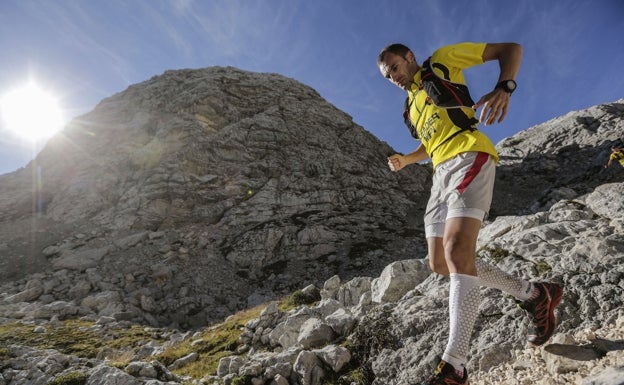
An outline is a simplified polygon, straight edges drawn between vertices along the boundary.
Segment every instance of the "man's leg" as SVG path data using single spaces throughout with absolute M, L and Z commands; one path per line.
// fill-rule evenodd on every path
M 513 276 L 505 272 L 494 265 L 482 259 L 476 258 L 475 262 L 476 274 L 479 280 L 479 285 L 500 290 L 515 297 L 517 300 L 522 301 L 528 300 L 535 292 L 534 285 L 530 282 L 521 278 Z M 429 264 L 432 271 L 442 275 L 449 276 L 450 272 L 446 260 L 442 237 L 432 237 L 427 239 L 429 252 Z
M 449 276 L 448 266 L 445 259 L 443 243 L 443 237 L 427 237 L 428 249 L 428 257 L 429 265 L 430 269 L 434 272 L 445 276 Z
M 531 320 L 530 330 L 527 339 L 530 345 L 537 346 L 544 344 L 554 332 L 556 325 L 554 310 L 561 301 L 563 291 L 560 286 L 552 283 L 533 283 L 524 279 L 510 275 L 487 261 L 477 258 L 475 264 L 479 285 L 500 290 L 515 297 L 520 308 L 526 310 Z M 445 276 L 451 275 L 445 256 L 443 237 L 427 237 L 429 252 L 429 263 L 432 271 Z M 452 291 L 455 291 L 453 284 L 453 277 L 451 281 Z
M 480 259 L 476 259 L 477 274 L 481 285 L 498 289 L 515 297 L 520 308 L 526 311 L 531 321 L 526 341 L 533 346 L 540 346 L 547 342 L 554 333 L 557 323 L 554 311 L 561 301 L 563 294 L 563 290 L 561 286 L 554 283 L 540 282 L 533 283 L 506 273 L 495 266 Z
M 482 286 L 498 289 L 513 296 L 520 301 L 528 300 L 533 295 L 535 290 L 534 285 L 530 282 L 521 278 L 513 276 L 503 271 L 497 267 L 481 259 L 476 259 L 476 265 L 477 275 Z
M 449 308 L 449 339 L 445 350 L 442 359 L 453 366 L 460 378 L 464 376 L 472 333 L 477 316 L 480 299 L 479 280 L 476 275 L 477 271 L 475 265 L 476 243 L 481 224 L 480 220 L 473 218 L 460 218 L 449 218 L 446 223 L 443 241 L 445 259 L 450 275 Z

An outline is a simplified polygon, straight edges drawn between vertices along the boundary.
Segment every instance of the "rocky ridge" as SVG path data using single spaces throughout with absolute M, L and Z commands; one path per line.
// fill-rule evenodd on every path
M 429 274 L 421 259 L 427 257 L 420 237 L 418 201 L 426 198 L 429 168 L 419 165 L 403 176 L 386 172 L 384 158 L 388 149 L 307 88 L 277 75 L 260 76 L 232 69 L 173 71 L 110 98 L 74 125 L 35 162 L 56 165 L 40 172 L 45 178 L 33 204 L 30 180 L 34 167 L 0 177 L 2 278 L 0 312 L 3 323 L 13 320 L 32 322 L 41 334 L 64 318 L 94 319 L 103 329 L 126 323 L 199 327 L 235 311 L 302 287 L 319 294 L 321 302 L 283 313 L 271 302 L 259 318 L 246 324 L 237 354 L 222 360 L 216 377 L 205 376 L 204 384 L 245 378 L 255 384 L 315 384 L 347 369 L 349 362 L 360 361 L 362 373 L 375 384 L 409 384 L 428 374 L 445 342 L 445 280 Z M 485 225 L 479 240 L 482 258 L 489 258 L 507 270 L 528 278 L 557 280 L 568 289 L 559 310 L 560 332 L 543 350 L 522 350 L 527 325 L 512 301 L 493 291 L 485 293 L 469 363 L 475 383 L 535 383 L 538 374 L 542 384 L 615 384 L 622 377 L 623 279 L 623 172 L 619 168 L 603 169 L 610 145 L 622 140 L 624 103 L 620 101 L 572 113 L 523 132 L 498 144 L 501 156 L 491 222 Z M 172 373 L 198 357 L 192 354 L 168 368 L 149 359 L 160 349 L 147 346 L 122 370 L 107 363 L 105 353 L 98 359 L 86 359 L 12 345 L 2 352 L 1 384 L 38 384 L 77 368 L 90 375 L 86 383 L 153 384 L 195 381 Z M 273 108 L 274 99 L 257 109 L 236 99 L 237 86 L 255 84 L 254 95 L 262 100 L 283 83 L 279 96 L 295 89 L 307 96 L 287 96 Z M 319 173 L 305 171 L 311 156 L 337 166 Z M 323 160 L 301 150 L 308 141 L 322 140 Z M 194 84 L 216 93 L 222 102 L 215 102 L 203 92 L 183 93 Z M 305 134 L 284 147 L 281 135 L 297 135 L 302 130 Z M 171 342 L 194 337 L 193 333 L 171 333 Z M 258 135 L 252 142 L 240 138 L 252 132 Z M 316 179 L 324 180 L 325 193 L 319 192 Z M 68 154 L 68 148 L 89 149 Z M 342 152 L 348 154 L 339 159 L 329 158 Z M 296 263 L 285 263 L 286 256 L 295 258 Z M 219 113 L 230 110 L 236 113 L 220 117 Z M 202 134 L 215 140 L 204 144 Z M 385 187 L 375 187 L 380 177 Z M 377 155 L 363 159 L 367 151 Z

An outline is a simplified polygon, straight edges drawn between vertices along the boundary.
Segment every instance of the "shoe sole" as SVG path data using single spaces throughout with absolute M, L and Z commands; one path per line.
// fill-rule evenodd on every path
M 546 291 L 549 303 L 548 305 L 549 309 L 549 321 L 552 326 L 552 330 L 549 334 L 547 338 L 540 342 L 533 342 L 529 341 L 529 345 L 533 347 L 538 347 L 542 345 L 548 341 L 553 335 L 557 325 L 556 318 L 554 312 L 556 308 L 562 300 L 563 296 L 563 289 L 558 285 L 553 285 L 555 289 L 553 294 L 549 289 L 544 290 Z M 542 288 L 545 288 L 545 285 L 542 285 Z

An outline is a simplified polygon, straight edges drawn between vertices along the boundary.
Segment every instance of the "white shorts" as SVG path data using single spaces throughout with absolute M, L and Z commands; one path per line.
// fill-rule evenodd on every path
M 427 206 L 424 219 L 426 237 L 443 237 L 445 223 L 448 218 L 466 217 L 473 218 L 483 221 L 489 211 L 491 203 L 495 178 L 495 162 L 489 154 L 480 152 L 466 152 L 438 165 L 433 176 L 433 181 L 430 197 Z

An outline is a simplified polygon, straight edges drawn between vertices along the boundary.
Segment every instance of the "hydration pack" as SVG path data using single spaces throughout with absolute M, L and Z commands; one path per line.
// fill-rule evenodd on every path
M 440 145 L 446 142 L 463 131 L 468 130 L 472 131 L 477 129 L 478 121 L 476 118 L 467 116 L 462 107 L 472 108 L 475 103 L 471 97 L 467 86 L 463 84 L 451 82 L 448 68 L 439 63 L 431 64 L 431 56 L 423 62 L 421 70 L 421 80 L 422 88 L 426 93 L 429 101 L 440 108 L 448 109 L 448 115 L 455 125 L 461 129 L 444 140 Z M 406 125 L 414 138 L 419 139 L 416 127 L 411 123 L 409 96 L 405 99 L 403 117 Z M 440 77 L 434 72 L 433 66 L 443 72 L 444 77 Z
M 450 81 L 450 76 L 446 67 L 439 63 L 435 63 L 431 66 L 430 57 L 424 61 L 421 72 L 421 80 L 422 86 L 428 96 L 435 105 L 442 108 L 465 107 L 471 108 L 475 103 L 471 98 L 467 85 L 456 83 Z M 443 72 L 444 78 L 440 77 L 434 72 L 433 67 L 437 68 Z

